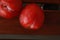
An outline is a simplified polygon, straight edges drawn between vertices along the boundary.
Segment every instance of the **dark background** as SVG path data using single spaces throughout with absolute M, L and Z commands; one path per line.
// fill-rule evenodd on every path
M 0 38 L 5 38 L 5 39 L 8 38 L 9 39 L 10 38 L 11 39 L 12 38 L 13 39 L 13 37 L 16 39 L 16 38 L 22 38 L 23 39 L 23 38 L 27 38 L 27 39 L 30 38 L 31 39 L 32 38 L 33 39 L 33 38 L 38 38 L 39 40 L 40 38 L 42 39 L 45 38 L 46 39 L 48 38 L 50 39 L 51 38 L 55 39 L 56 38 L 58 39 L 60 34 L 60 0 L 23 0 L 23 6 L 25 6 L 26 4 L 28 4 L 28 3 L 33 3 L 34 2 L 34 3 L 37 3 L 39 6 L 44 5 L 42 6 L 44 11 L 44 15 L 45 15 L 45 20 L 44 20 L 44 23 L 41 29 L 37 30 L 38 31 L 26 30 L 26 29 L 22 28 L 22 26 L 20 25 L 18 16 L 16 18 L 13 18 L 13 19 L 8 19 L 8 20 L 3 18 L 0 18 L 0 34 L 1 34 L 1 37 Z M 38 35 L 37 37 L 36 35 Z M 17 35 L 15 36 L 15 35 Z M 25 35 L 23 36 L 23 35 Z M 30 35 L 32 35 L 30 36 Z M 52 35 L 54 35 L 52 36 Z M 24 37 L 24 36 L 26 36 Z M 58 35 L 58 36 L 57 35 Z M 28 38 L 27 37 L 28 37 Z

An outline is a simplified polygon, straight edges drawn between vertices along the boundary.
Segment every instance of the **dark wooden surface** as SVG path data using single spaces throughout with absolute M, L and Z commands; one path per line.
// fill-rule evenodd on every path
M 58 4 L 60 4 L 60 0 L 23 0 L 23 2 L 36 2 L 47 3 Z

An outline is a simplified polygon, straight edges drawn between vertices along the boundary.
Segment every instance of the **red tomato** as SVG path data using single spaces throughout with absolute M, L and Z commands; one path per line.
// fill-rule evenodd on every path
M 44 13 L 42 9 L 41 10 L 41 6 L 40 8 L 37 4 L 27 4 L 26 6 L 22 11 L 20 15 L 20 19 L 19 17 L 20 24 L 26 29 L 29 29 L 36 30 L 42 27 L 42 25 L 44 21 Z
M 22 4 L 21 0 L 0 0 L 0 16 L 8 19 L 11 18 L 12 18 L 18 15 L 20 10 L 21 10 L 22 6 Z

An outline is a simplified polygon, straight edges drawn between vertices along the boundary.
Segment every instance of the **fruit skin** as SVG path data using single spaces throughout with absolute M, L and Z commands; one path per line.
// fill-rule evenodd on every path
M 31 3 L 33 4 L 27 4 L 26 6 L 22 11 L 19 18 L 20 23 L 22 26 L 23 27 L 26 29 L 36 30 L 42 27 L 44 20 L 44 13 L 42 9 L 41 10 L 41 6 L 40 8 L 37 4 Z
M 14 17 L 18 15 L 22 7 L 22 3 L 21 0 L 0 0 L 0 15 L 1 17 L 9 19 Z

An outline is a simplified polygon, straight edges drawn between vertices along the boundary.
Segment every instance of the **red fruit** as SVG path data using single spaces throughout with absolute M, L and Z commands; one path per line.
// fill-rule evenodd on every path
M 22 4 L 21 0 L 0 0 L 0 16 L 5 18 L 9 18 L 7 19 L 12 18 L 18 15 L 20 10 L 21 10 Z
M 28 4 L 22 11 L 20 15 L 20 16 L 19 20 L 22 26 L 26 29 L 30 29 L 35 30 L 41 28 L 44 21 L 44 13 L 42 9 L 41 10 L 41 6 L 40 8 L 37 4 Z

